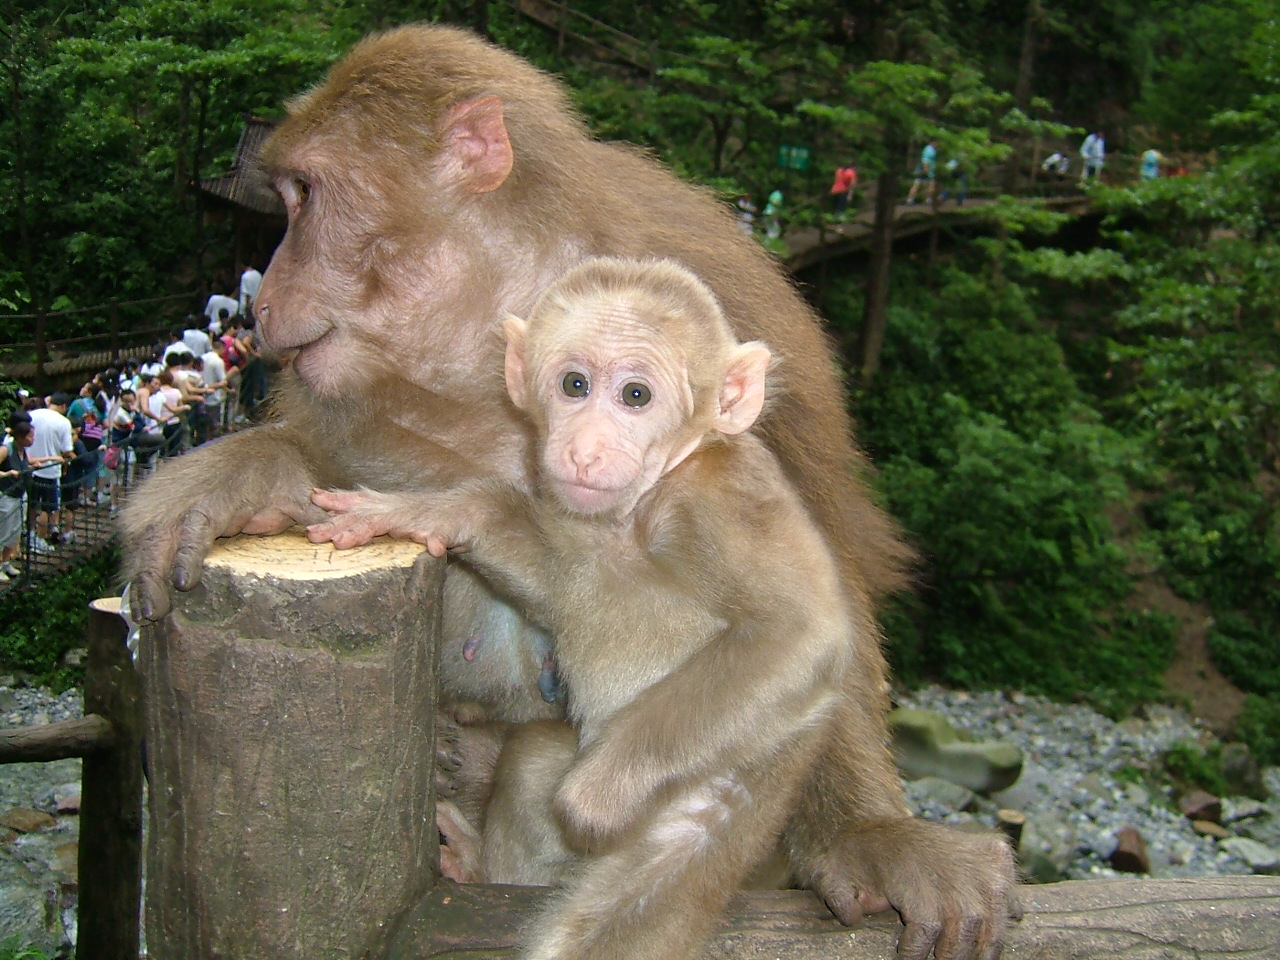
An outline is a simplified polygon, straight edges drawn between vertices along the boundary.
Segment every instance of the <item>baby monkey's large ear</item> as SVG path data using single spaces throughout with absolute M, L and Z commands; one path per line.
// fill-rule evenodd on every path
M 503 329 L 507 344 L 505 354 L 504 369 L 507 392 L 517 408 L 526 409 L 526 367 L 525 352 L 527 325 L 524 320 L 513 314 L 507 314 L 504 320 Z
M 719 410 L 715 425 L 716 429 L 725 434 L 737 434 L 749 429 L 761 413 L 765 399 L 766 375 L 773 356 L 768 348 L 761 342 L 750 342 L 735 347 L 721 382 L 719 394 Z

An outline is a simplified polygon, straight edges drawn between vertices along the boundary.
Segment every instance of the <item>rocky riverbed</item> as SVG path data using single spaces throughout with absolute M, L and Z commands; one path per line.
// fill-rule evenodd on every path
M 1180 810 L 1181 792 L 1171 788 L 1163 759 L 1175 744 L 1213 746 L 1211 735 L 1184 713 L 1156 705 L 1119 724 L 1081 705 L 1064 705 L 1016 693 L 969 693 L 930 687 L 899 696 L 899 706 L 935 713 L 972 741 L 1010 744 L 1021 752 L 1021 773 L 1011 787 L 986 795 L 938 778 L 917 779 L 907 785 L 911 802 L 921 815 L 954 823 L 996 823 L 999 809 L 1013 809 L 1026 817 L 1019 848 L 1025 869 L 1039 880 L 1113 876 L 1136 863 L 1116 855 L 1121 838 L 1139 837 L 1145 870 L 1155 876 L 1200 876 L 1280 871 L 1280 818 L 1273 815 L 1273 803 L 1280 809 L 1280 767 L 1258 773 L 1271 795 L 1265 800 L 1230 795 L 1196 810 L 1208 818 L 1196 822 Z M 52 763 L 0 765 L 0 943 L 8 939 L 52 953 L 74 941 L 79 760 Z M 0 728 L 79 717 L 82 704 L 77 690 L 56 695 L 0 675 Z
M 81 762 L 76 758 L 47 763 L 23 763 L 0 765 L 0 942 L 34 946 L 52 954 L 58 947 L 74 943 L 80 774 Z M 0 727 L 7 728 L 72 719 L 82 715 L 82 701 L 78 689 L 55 695 L 43 689 L 19 685 L 12 677 L 0 676 Z
M 980 822 L 995 826 L 999 809 L 1010 809 L 1026 816 L 1019 851 L 1024 870 L 1040 881 L 1114 876 L 1137 870 L 1159 878 L 1280 872 L 1280 769 L 1252 770 L 1241 745 L 1223 748 L 1208 731 L 1183 712 L 1154 704 L 1143 709 L 1140 716 L 1115 722 L 1082 705 L 1065 705 L 1018 693 L 954 691 L 929 687 L 899 696 L 898 706 L 933 711 L 972 740 L 1014 745 L 1022 754 L 1022 772 L 1012 786 L 984 797 L 936 778 L 908 782 L 908 795 L 918 814 L 951 823 Z M 1180 747 L 1183 753 L 1220 750 L 1238 780 L 1253 781 L 1253 792 L 1268 792 L 1266 801 L 1248 796 L 1205 797 L 1172 780 L 1165 760 L 1171 749 Z

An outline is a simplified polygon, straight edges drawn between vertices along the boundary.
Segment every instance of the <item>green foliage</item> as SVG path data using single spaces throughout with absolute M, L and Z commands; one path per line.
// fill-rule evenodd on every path
M 1175 783 L 1176 789 L 1183 790 L 1192 787 L 1198 787 L 1218 796 L 1226 795 L 1229 790 L 1220 768 L 1221 745 L 1214 744 L 1207 751 L 1194 743 L 1184 741 L 1172 745 L 1162 760 L 1166 770 Z
M 118 551 L 113 548 L 96 555 L 89 561 L 30 590 L 10 592 L 0 602 L 0 664 L 32 673 L 58 687 L 66 687 L 79 680 L 78 672 L 58 667 L 60 657 L 70 649 L 84 645 L 88 621 L 88 603 L 94 599 L 114 593 L 113 579 L 118 566 Z
M 172 268 L 212 240 L 229 249 L 229 235 L 210 232 L 201 215 L 192 181 L 226 171 L 247 112 L 276 113 L 283 98 L 308 84 L 354 35 L 321 30 L 316 17 L 299 15 L 287 0 L 259 0 L 250 6 L 225 0 L 175 0 L 89 4 L 74 2 L 55 6 L 32 5 L 9 21 L 0 54 L 6 111 L 0 114 L 0 167 L 12 172 L 0 185 L 0 301 L 24 311 L 71 303 L 92 304 L 114 298 L 149 297 L 174 290 Z M 95 318 L 70 319 L 90 333 Z M 74 327 L 58 331 L 62 337 L 78 332 Z
M 1248 747 L 1253 757 L 1262 765 L 1280 765 L 1280 698 L 1251 694 L 1247 699 L 1243 710 L 1237 721 L 1236 734 Z
M 1240 41 L 1251 34 L 1261 19 L 1274 17 L 1273 7 L 1265 13 L 1262 5 L 1250 0 L 1228 0 L 1211 3 L 1186 3 L 1165 1 L 1153 4 L 1152 13 L 1163 21 L 1164 42 L 1154 55 L 1136 110 L 1142 118 L 1164 131 L 1179 136 L 1183 145 L 1200 147 L 1212 145 L 1211 119 L 1222 110 L 1247 106 L 1257 87 L 1242 53 L 1247 49 Z
M 1159 677 L 1172 652 L 1172 626 L 1163 618 L 1132 613 L 1121 606 L 1129 591 L 1125 552 L 1116 543 L 1105 510 L 1123 495 L 1131 443 L 1099 422 L 1067 368 L 1055 335 L 1035 322 L 1025 288 L 1008 283 L 994 295 L 989 282 L 971 270 L 950 269 L 938 294 L 923 298 L 907 277 L 891 311 L 883 373 L 858 407 L 861 425 L 881 468 L 880 487 L 928 561 L 927 584 L 919 597 L 896 610 L 886 623 L 896 670 L 908 681 L 930 676 L 967 686 L 1011 685 L 1060 697 L 1085 692 L 1115 710 L 1159 692 Z
M 1280 516 L 1275 469 L 1280 457 L 1276 424 L 1280 415 L 1280 301 L 1275 293 L 1280 253 L 1271 223 L 1280 206 L 1272 189 L 1256 190 L 1258 165 L 1276 154 L 1275 133 L 1254 148 L 1239 150 L 1232 160 L 1203 177 L 1167 180 L 1099 195 L 1108 210 L 1108 234 L 1113 250 L 1125 257 L 1124 304 L 1114 315 L 1106 353 L 1117 375 L 1099 399 L 1110 424 L 1145 446 L 1159 480 L 1146 494 L 1143 514 L 1161 555 L 1164 578 L 1187 599 L 1208 601 L 1216 621 L 1208 639 L 1216 664 L 1244 690 L 1272 697 L 1280 691 L 1275 624 L 1280 617 Z
M 1215 664 L 1235 684 L 1245 689 L 1280 700 L 1280 633 L 1275 622 L 1254 623 L 1244 612 L 1233 610 L 1220 615 L 1208 633 L 1208 642 Z
M 51 960 L 50 956 L 38 948 L 22 945 L 20 941 L 21 937 L 13 936 L 0 941 L 0 960 Z

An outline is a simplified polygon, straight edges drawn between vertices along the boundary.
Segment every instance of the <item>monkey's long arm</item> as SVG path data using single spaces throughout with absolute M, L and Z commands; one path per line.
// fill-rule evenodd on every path
M 556 798 L 556 808 L 571 837 L 589 849 L 599 849 L 629 829 L 650 807 L 653 794 L 670 783 L 694 781 L 718 771 L 728 772 L 781 750 L 787 742 L 828 722 L 837 701 L 851 633 L 841 610 L 810 610 L 793 598 L 804 596 L 805 585 L 790 581 L 791 590 L 769 590 L 754 609 L 742 610 L 731 625 L 690 659 L 607 720 L 601 736 L 586 749 L 563 782 Z
M 330 541 L 340 549 L 362 545 L 383 534 L 423 542 L 434 555 L 441 556 L 449 549 L 460 551 L 465 562 L 476 569 L 491 586 L 523 607 L 535 621 L 548 622 L 548 601 L 546 589 L 547 551 L 530 512 L 529 499 L 501 482 L 475 482 L 438 493 L 312 490 L 311 501 L 328 512 L 328 519 L 308 527 L 308 537 L 314 541 Z

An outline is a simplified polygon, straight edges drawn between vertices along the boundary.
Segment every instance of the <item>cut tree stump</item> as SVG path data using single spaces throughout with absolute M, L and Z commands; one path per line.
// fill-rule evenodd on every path
M 1280 877 L 1223 877 L 1167 880 L 1094 880 L 1023 886 L 1020 891 L 1026 916 L 1012 927 L 1002 960 L 1275 960 L 1280 957 Z M 739 894 L 702 956 L 706 960 L 891 960 L 902 927 L 895 913 L 878 914 L 853 927 L 843 927 L 818 899 L 804 890 Z M 440 881 L 409 917 L 385 955 L 385 960 L 420 960 L 514 958 L 521 926 L 546 902 L 548 889 Z
M 196 589 L 175 595 L 173 614 L 142 632 L 139 660 L 147 703 L 146 735 L 150 780 L 145 924 L 150 955 L 167 960 L 249 960 L 285 957 L 353 958 L 379 955 L 395 922 L 426 894 L 434 880 L 438 845 L 434 813 L 435 655 L 443 565 L 414 543 L 384 540 L 356 550 L 336 551 L 293 531 L 274 537 L 239 537 L 217 542 Z

